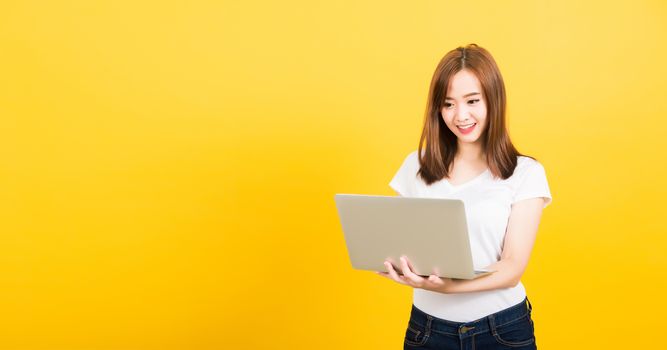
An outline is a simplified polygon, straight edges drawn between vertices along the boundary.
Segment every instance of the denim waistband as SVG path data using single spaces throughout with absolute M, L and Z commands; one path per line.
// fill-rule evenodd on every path
M 410 321 L 416 323 L 425 328 L 427 332 L 438 332 L 453 335 L 457 335 L 463 338 L 492 330 L 500 326 L 521 318 L 532 312 L 532 306 L 527 296 L 523 301 L 515 305 L 482 318 L 468 322 L 456 322 L 443 319 L 432 316 L 420 310 L 413 303 L 412 308 Z

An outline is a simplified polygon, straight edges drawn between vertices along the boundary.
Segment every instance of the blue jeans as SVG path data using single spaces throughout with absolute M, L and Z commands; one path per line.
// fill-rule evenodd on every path
M 531 316 L 532 306 L 526 297 L 523 302 L 477 320 L 463 323 L 450 321 L 438 318 L 425 313 L 412 305 L 411 314 L 404 340 L 404 349 L 452 349 L 463 350 L 486 349 L 536 349 L 536 343 L 534 333 L 534 324 Z

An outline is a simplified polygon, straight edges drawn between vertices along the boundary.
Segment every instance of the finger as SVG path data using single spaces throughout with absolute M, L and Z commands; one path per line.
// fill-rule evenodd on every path
M 406 277 L 399 272 L 394 266 L 394 265 L 387 261 L 385 264 L 386 265 L 390 275 L 393 273 L 392 278 L 396 281 L 405 285 L 407 285 L 412 286 L 411 281 Z
M 444 281 L 438 276 L 434 275 L 430 275 L 428 279 L 429 281 L 430 282 L 434 284 L 439 286 L 444 285 Z
M 413 273 L 414 275 L 420 279 L 420 281 L 424 281 L 424 283 L 427 279 L 420 275 L 418 275 L 414 272 L 415 270 L 411 262 L 406 255 L 404 258 L 406 262 L 408 267 L 409 267 L 409 271 Z
M 414 271 L 414 268 L 411 262 L 408 258 L 407 256 L 404 256 L 405 261 L 406 259 L 407 264 L 411 271 Z
M 388 273 L 394 281 L 395 281 L 402 284 L 406 284 L 399 276 L 394 269 L 391 263 L 387 262 L 384 263 L 388 271 Z
M 378 271 L 375 273 L 383 277 L 388 279 L 392 279 L 387 272 L 384 272 Z
M 403 256 L 399 259 L 401 259 L 401 266 L 403 273 L 403 274 L 408 280 L 417 285 L 421 285 L 421 283 L 425 280 L 421 277 L 412 272 L 412 271 L 408 264 L 407 257 Z

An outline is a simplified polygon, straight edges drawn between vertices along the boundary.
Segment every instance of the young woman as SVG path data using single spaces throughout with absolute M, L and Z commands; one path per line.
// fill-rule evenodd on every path
M 431 82 L 424 124 L 418 150 L 409 154 L 389 184 L 400 196 L 450 198 L 463 200 L 465 206 L 475 269 L 488 268 L 497 272 L 472 280 L 458 280 L 431 275 L 427 278 L 414 274 L 408 257 L 401 257 L 400 265 L 403 275 L 399 275 L 389 262 L 385 261 L 386 271 L 378 274 L 413 288 L 413 305 L 404 340 L 404 348 L 445 349 L 536 349 L 534 326 L 531 316 L 532 308 L 520 279 L 528 263 L 543 209 L 552 201 L 543 165 L 533 158 L 519 153 L 510 141 L 506 127 L 506 97 L 503 79 L 493 58 L 487 50 L 474 44 L 449 51 L 438 64 Z

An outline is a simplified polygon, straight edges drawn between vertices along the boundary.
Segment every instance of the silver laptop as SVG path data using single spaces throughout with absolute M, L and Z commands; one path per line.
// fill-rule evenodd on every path
M 494 272 L 487 270 L 474 270 L 463 201 L 454 199 L 424 198 L 351 194 L 335 194 L 335 200 L 351 263 L 354 268 L 375 271 L 387 271 L 384 265 L 384 260 L 389 260 L 400 274 L 400 255 L 407 256 L 417 274 L 423 276 L 434 274 L 438 276 L 462 279 L 473 279 Z

